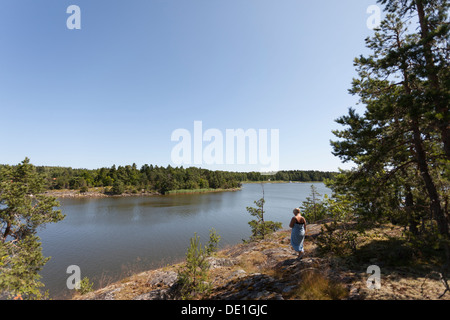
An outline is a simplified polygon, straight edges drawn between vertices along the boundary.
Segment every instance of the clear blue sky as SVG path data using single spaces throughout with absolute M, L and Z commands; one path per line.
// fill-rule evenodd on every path
M 183 128 L 193 131 L 194 120 L 202 121 L 204 130 L 215 127 L 225 133 L 225 129 L 280 129 L 280 169 L 319 170 L 335 170 L 349 167 L 332 155 L 329 140 L 335 138 L 330 131 L 340 127 L 334 121 L 358 101 L 347 92 L 355 75 L 353 59 L 366 51 L 364 39 L 374 32 L 365 25 L 369 15 L 366 11 L 376 0 L 309 1 L 293 0 L 88 0 L 1 0 L 0 5 L 0 82 L 1 140 L 0 163 L 16 164 L 28 156 L 33 164 L 94 168 L 131 164 L 171 165 L 171 150 L 177 143 L 170 141 L 174 129 Z M 67 7 L 73 4 L 81 8 L 81 30 L 70 30 L 66 27 Z M 218 168 L 236 170 L 236 165 Z

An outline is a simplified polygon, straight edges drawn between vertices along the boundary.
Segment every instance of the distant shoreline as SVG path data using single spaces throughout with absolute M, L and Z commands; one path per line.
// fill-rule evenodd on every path
M 289 181 L 279 180 L 276 180 L 272 181 L 243 181 L 240 183 L 244 184 L 248 184 L 265 183 L 324 183 L 324 181 Z
M 163 196 L 163 194 L 156 192 L 137 192 L 135 193 L 125 192 L 121 194 L 109 194 L 97 189 L 98 188 L 93 188 L 86 192 L 81 192 L 78 190 L 65 189 L 57 190 L 49 190 L 43 193 L 43 194 L 47 196 L 51 196 L 57 198 L 117 198 L 122 197 L 155 196 Z M 175 190 L 169 191 L 164 195 L 194 194 L 198 194 L 205 193 L 238 191 L 242 188 L 235 188 L 225 189 L 219 188 L 221 189 L 194 189 L 190 190 L 186 189 L 182 190 Z
M 103 191 L 92 191 L 90 190 L 86 192 L 80 192 L 80 190 L 63 189 L 59 190 L 49 190 L 43 193 L 44 195 L 48 196 L 52 196 L 58 198 L 109 198 L 116 197 L 139 196 L 148 196 L 161 195 L 160 193 L 156 192 L 127 193 L 119 194 L 117 195 L 104 193 Z
M 239 191 L 243 188 L 230 188 L 226 189 L 222 188 L 212 189 L 213 188 L 209 188 L 207 189 L 184 189 L 168 191 L 165 195 L 171 195 L 190 194 L 198 194 L 205 193 L 224 192 L 228 192 Z
M 105 193 L 103 188 L 89 188 L 89 190 L 85 192 L 80 192 L 80 190 L 70 189 L 48 190 L 43 193 L 44 195 L 51 196 L 58 198 L 107 198 L 122 197 L 145 196 L 162 196 L 163 194 L 155 191 L 153 192 L 125 192 L 121 194 L 113 194 Z M 243 188 L 219 188 L 215 189 L 211 188 L 205 188 L 201 189 L 186 189 L 172 190 L 165 193 L 164 195 L 199 194 L 205 193 L 226 192 L 232 192 L 241 190 Z M 276 184 L 287 183 L 285 184 L 294 183 L 323 183 L 323 181 L 287 181 L 277 180 L 275 181 L 243 181 L 242 184 L 272 183 Z

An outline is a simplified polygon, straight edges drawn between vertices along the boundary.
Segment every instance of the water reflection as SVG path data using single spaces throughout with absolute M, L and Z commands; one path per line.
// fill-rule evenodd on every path
M 53 298 L 68 292 L 65 286 L 67 277 L 66 268 L 72 264 L 80 266 L 82 274 L 97 282 L 105 273 L 117 276 L 123 274 L 123 267 L 138 261 L 141 268 L 145 269 L 161 265 L 161 261 L 169 263 L 184 257 L 190 239 L 196 232 L 200 237 L 201 241 L 206 244 L 210 229 L 215 228 L 221 237 L 220 246 L 239 243 L 250 236 L 250 228 L 247 223 L 253 218 L 246 211 L 246 206 L 254 206 L 253 202 L 262 196 L 261 184 L 244 184 L 242 191 L 183 195 L 86 199 L 60 199 L 61 209 L 66 216 L 64 220 L 56 224 L 51 224 L 39 234 L 42 240 L 44 255 L 53 257 L 42 270 L 43 281 Z M 292 209 L 299 206 L 310 192 L 310 184 L 264 184 L 266 202 L 265 209 L 265 220 L 281 221 L 286 229 L 292 216 Z M 318 191 L 323 194 L 329 192 L 323 184 L 316 184 Z

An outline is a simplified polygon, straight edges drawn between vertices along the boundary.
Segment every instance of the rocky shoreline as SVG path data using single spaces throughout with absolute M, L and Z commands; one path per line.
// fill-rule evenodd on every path
M 68 189 L 62 190 L 49 190 L 43 193 L 43 194 L 47 196 L 51 196 L 57 198 L 104 198 L 125 197 L 148 196 L 161 196 L 162 194 L 158 192 L 136 192 L 132 193 L 128 192 L 125 192 L 119 195 L 108 193 L 106 193 L 98 188 L 96 189 L 92 189 L 83 193 L 78 190 L 72 190 Z M 231 189 L 203 190 L 198 191 L 194 190 L 183 190 L 169 195 L 193 194 L 208 193 L 221 192 L 225 192 L 238 191 L 242 189 L 238 188 L 229 188 Z
M 308 229 L 305 245 L 306 254 L 302 259 L 298 260 L 290 246 L 290 230 L 282 230 L 265 240 L 240 244 L 220 250 L 217 254 L 209 258 L 209 280 L 212 290 L 201 299 L 214 300 L 289 300 L 305 299 L 374 300 L 412 299 L 423 300 L 437 300 L 445 289 L 438 277 L 420 274 L 401 268 L 396 269 L 386 268 L 382 269 L 382 285 L 380 290 L 368 289 L 367 284 L 368 275 L 365 268 L 351 268 L 340 258 L 318 255 L 315 240 L 321 231 L 321 224 L 310 224 Z M 176 292 L 177 272 L 184 262 L 158 269 L 142 272 L 100 289 L 83 295 L 76 295 L 71 299 L 80 300 L 171 300 L 178 299 Z M 450 300 L 450 293 L 440 299 Z M 313 290 L 323 290 L 319 296 Z
M 44 195 L 51 196 L 58 198 L 97 198 L 118 197 L 141 196 L 149 196 L 162 195 L 157 192 L 150 192 L 128 193 L 124 193 L 120 195 L 115 195 L 102 192 L 97 190 L 84 192 L 80 192 L 79 190 L 51 190 L 44 192 Z

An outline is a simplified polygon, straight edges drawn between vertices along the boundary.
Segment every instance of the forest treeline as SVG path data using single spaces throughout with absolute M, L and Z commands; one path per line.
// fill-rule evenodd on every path
M 335 173 L 331 172 L 294 170 L 277 172 L 271 175 L 262 174 L 258 172 L 239 172 L 217 171 L 193 167 L 188 168 L 167 166 L 167 167 L 146 164 L 139 168 L 135 163 L 131 165 L 106 167 L 95 169 L 76 169 L 69 167 L 36 166 L 37 172 L 43 175 L 47 183 L 46 190 L 55 190 L 66 189 L 86 191 L 88 188 L 103 187 L 111 194 L 120 194 L 126 192 L 136 193 L 145 192 L 158 192 L 164 194 L 169 191 L 180 190 L 209 189 L 226 189 L 239 188 L 242 182 L 285 181 L 307 182 L 314 181 L 321 181 L 332 178 Z

